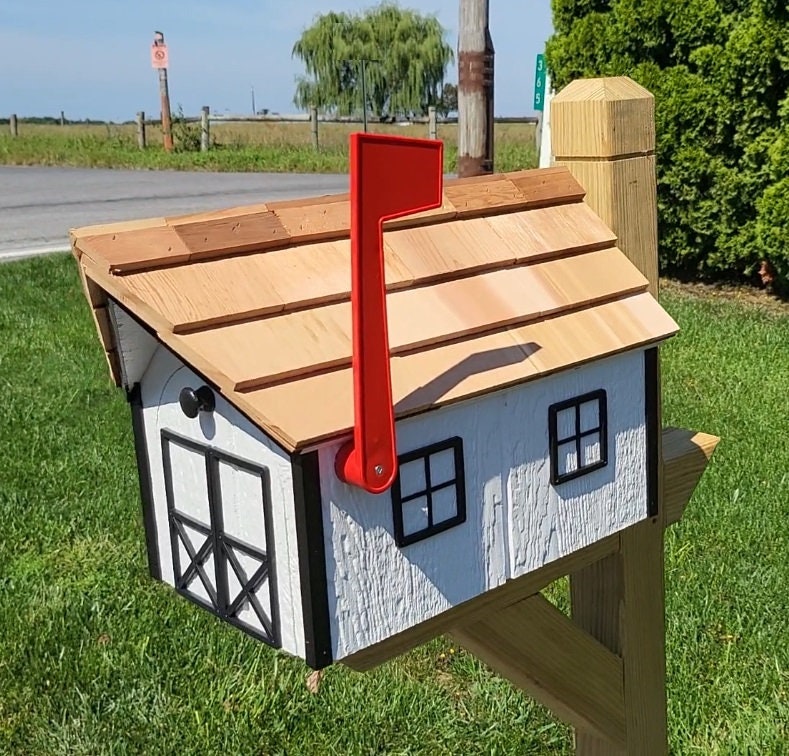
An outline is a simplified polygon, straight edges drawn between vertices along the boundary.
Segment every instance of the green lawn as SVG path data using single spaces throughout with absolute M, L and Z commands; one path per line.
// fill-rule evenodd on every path
M 0 449 L 0 752 L 12 754 L 190 753 L 254 754 L 551 754 L 571 752 L 570 730 L 442 638 L 371 673 L 360 675 L 340 666 L 328 669 L 317 696 L 306 689 L 307 667 L 223 625 L 147 577 L 129 414 L 122 392 L 109 385 L 104 363 L 71 258 L 61 256 L 0 265 Z M 724 438 L 684 520 L 667 537 L 668 678 L 670 735 L 673 753 L 785 753 L 789 737 L 789 439 L 786 425 L 789 390 L 789 312 L 685 295 L 673 288 L 662 299 L 684 330 L 664 349 L 665 421 L 716 433 Z
M 144 150 L 138 149 L 133 125 L 95 125 L 75 124 L 64 126 L 21 124 L 19 136 L 13 138 L 7 130 L 0 130 L 0 164 L 115 168 L 262 172 L 348 173 L 348 137 L 351 132 L 360 130 L 359 125 L 339 124 L 320 124 L 320 151 L 313 149 L 309 123 L 259 123 L 217 124 L 212 127 L 212 148 L 206 153 L 199 152 L 200 130 L 195 124 L 176 123 L 174 134 L 176 150 L 167 154 L 162 148 L 160 131 L 149 128 L 148 147 Z M 535 167 L 537 163 L 534 124 L 499 123 L 495 125 L 496 171 L 510 171 Z M 457 124 L 441 124 L 436 136 L 444 142 L 444 171 L 453 174 L 457 169 Z M 402 126 L 374 123 L 369 126 L 372 132 L 414 137 L 427 137 L 426 125 Z

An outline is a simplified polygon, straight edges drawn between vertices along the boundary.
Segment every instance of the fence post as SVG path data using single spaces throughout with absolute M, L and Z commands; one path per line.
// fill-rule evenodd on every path
M 208 152 L 210 145 L 210 133 L 209 110 L 209 106 L 203 106 L 201 116 L 201 142 L 200 144 L 201 152 Z
M 65 115 L 64 111 L 62 109 L 60 112 L 60 126 L 64 126 L 66 122 Z
M 9 123 L 10 131 L 12 137 L 18 137 L 18 129 L 17 114 L 11 114 L 9 119 Z
M 318 125 L 318 112 L 317 108 L 313 107 L 310 110 L 310 122 L 312 142 L 313 147 L 317 152 L 319 148 Z
M 137 137 L 137 141 L 139 149 L 143 150 L 147 147 L 146 140 L 146 134 L 145 115 L 144 111 L 139 111 L 136 115 Z
M 435 140 L 437 136 L 436 108 L 433 106 L 428 107 L 428 135 L 429 139 Z

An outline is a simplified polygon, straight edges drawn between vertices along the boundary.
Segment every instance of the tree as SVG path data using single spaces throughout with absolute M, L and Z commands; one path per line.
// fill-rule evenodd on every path
M 439 114 L 445 117 L 458 110 L 458 93 L 457 86 L 451 83 L 444 83 L 441 98 L 436 105 L 437 111 Z
M 629 75 L 656 94 L 657 150 L 661 264 L 665 270 L 737 279 L 772 279 L 775 288 L 789 292 L 789 203 L 785 200 L 789 176 L 789 13 L 783 0 L 671 0 L 552 0 L 555 34 L 548 43 L 547 58 L 553 81 L 560 87 L 579 76 Z
M 317 17 L 313 24 L 305 30 L 294 45 L 292 54 L 305 64 L 306 75 L 298 79 L 293 103 L 300 108 L 316 107 L 328 112 L 345 115 L 362 106 L 362 71 L 365 71 L 366 106 L 378 118 L 400 115 L 425 114 L 429 106 L 436 105 L 441 99 L 443 81 L 447 67 L 454 59 L 453 49 L 445 42 L 445 31 L 435 16 L 422 16 L 415 11 L 400 8 L 392 3 L 386 2 L 359 14 L 331 12 Z

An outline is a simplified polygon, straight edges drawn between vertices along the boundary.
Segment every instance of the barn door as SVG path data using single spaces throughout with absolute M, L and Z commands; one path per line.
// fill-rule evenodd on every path
M 266 469 L 163 430 L 161 434 L 164 471 L 175 588 L 178 592 L 229 622 L 271 645 L 279 645 L 272 543 Z

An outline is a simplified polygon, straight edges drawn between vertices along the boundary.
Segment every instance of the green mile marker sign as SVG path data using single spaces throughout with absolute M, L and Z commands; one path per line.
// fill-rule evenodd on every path
M 546 71 L 545 58 L 543 54 L 537 54 L 536 65 L 534 92 L 534 100 L 533 107 L 535 111 L 544 111 L 546 79 Z

